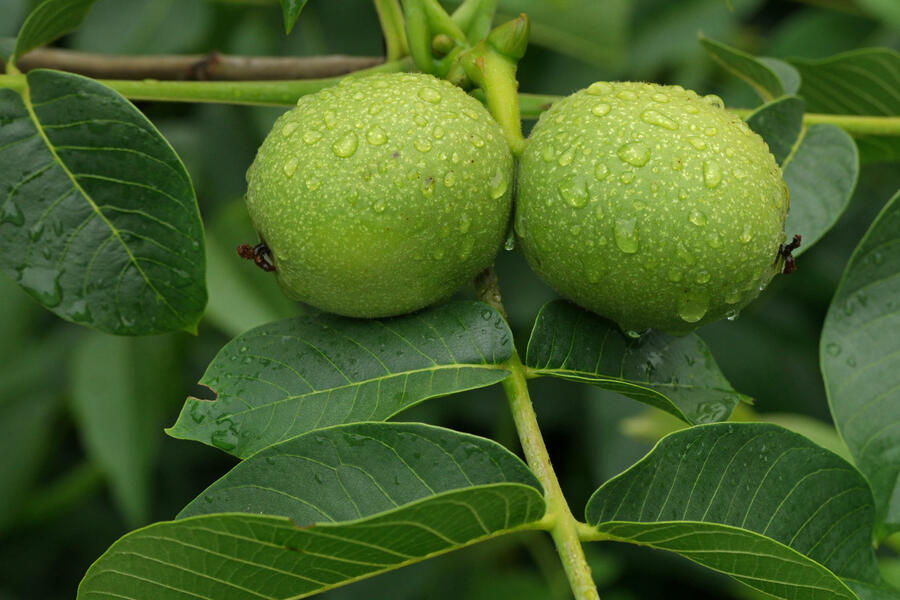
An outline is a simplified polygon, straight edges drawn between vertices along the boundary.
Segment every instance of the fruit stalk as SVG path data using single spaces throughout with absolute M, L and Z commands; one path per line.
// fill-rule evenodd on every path
M 373 0 L 385 40 L 386 56 L 387 61 L 397 60 L 409 54 L 409 49 L 407 40 L 403 14 L 397 0 Z

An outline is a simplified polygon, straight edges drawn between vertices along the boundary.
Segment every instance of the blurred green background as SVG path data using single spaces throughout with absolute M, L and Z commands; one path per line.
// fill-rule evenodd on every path
M 235 244 L 255 241 L 241 204 L 245 170 L 280 109 L 210 105 L 140 104 L 184 159 L 192 176 L 207 229 L 210 302 L 198 335 L 177 334 L 141 339 L 110 338 L 58 320 L 1 275 L 0 284 L 0 600 L 70 598 L 87 567 L 120 535 L 147 522 L 171 519 L 181 507 L 234 464 L 234 459 L 206 446 L 167 438 L 162 429 L 174 422 L 185 396 L 202 392 L 194 385 L 217 350 L 230 338 L 255 325 L 304 310 L 284 299 L 271 278 L 234 256 Z M 566 94 L 601 79 L 633 79 L 675 84 L 722 96 L 728 106 L 753 107 L 759 103 L 751 88 L 714 64 L 697 43 L 697 32 L 758 55 L 817 58 L 868 45 L 900 48 L 900 2 L 893 0 L 499 0 L 504 16 L 527 11 L 534 21 L 534 43 L 520 66 L 521 91 Z M 900 186 L 897 164 L 864 164 L 850 209 L 817 247 L 801 257 L 797 274 L 777 280 L 737 321 L 709 325 L 700 330 L 734 388 L 755 398 L 757 412 L 800 413 L 827 423 L 829 416 L 817 359 L 819 330 L 846 261 L 873 217 Z M 82 29 L 60 41 L 63 47 L 110 53 L 195 53 L 211 51 L 251 55 L 382 54 L 381 35 L 370 0 L 311 0 L 291 35 L 285 35 L 275 0 L 99 0 Z M 325 594 L 330 599 L 410 598 L 526 599 L 569 597 L 568 587 L 548 536 L 532 534 L 500 539 Z M 563 382 L 533 381 L 533 396 L 555 466 L 576 515 L 597 485 L 626 468 L 651 447 L 634 429 L 647 418 L 644 407 L 616 394 Z M 590 545 L 588 553 L 603 599 L 751 597 L 737 584 L 668 554 L 620 545 Z M 514 430 L 498 387 L 430 401 L 403 414 L 402 419 L 430 422 L 492 437 L 517 450 Z M 517 251 L 501 251 L 496 265 L 518 343 L 523 347 L 539 307 L 555 295 L 534 276 Z M 35 1 L 0 0 L 0 36 L 12 36 Z M 91 460 L 103 444 L 119 444 L 136 470 Z M 887 579 L 900 579 L 897 555 L 883 548 Z

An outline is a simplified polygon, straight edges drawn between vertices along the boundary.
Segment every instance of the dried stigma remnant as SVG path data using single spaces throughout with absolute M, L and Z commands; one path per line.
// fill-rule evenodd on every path
M 795 234 L 791 242 L 786 244 L 781 244 L 779 248 L 777 260 L 778 257 L 783 257 L 784 261 L 783 274 L 787 275 L 795 271 L 797 267 L 795 259 L 792 254 L 792 252 L 801 246 L 801 235 Z
M 276 268 L 271 260 L 271 255 L 268 246 L 264 243 L 260 243 L 252 247 L 248 244 L 239 244 L 236 249 L 238 255 L 242 258 L 254 261 L 259 268 L 267 272 L 274 272 Z

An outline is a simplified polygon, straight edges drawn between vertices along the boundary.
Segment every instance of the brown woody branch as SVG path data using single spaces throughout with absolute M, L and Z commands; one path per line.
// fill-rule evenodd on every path
M 337 55 L 306 57 L 260 57 L 227 55 L 216 52 L 203 55 L 110 55 L 75 51 L 48 47 L 36 49 L 22 56 L 17 62 L 17 67 L 23 72 L 39 68 L 50 68 L 79 74 L 100 79 L 216 80 L 246 81 L 251 80 L 281 80 L 322 78 L 338 76 L 374 66 L 383 62 L 384 58 Z

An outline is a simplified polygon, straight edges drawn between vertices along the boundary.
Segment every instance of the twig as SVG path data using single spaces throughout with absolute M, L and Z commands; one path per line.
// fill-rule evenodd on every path
M 16 64 L 21 72 L 39 68 L 50 68 L 102 79 L 214 80 L 242 81 L 249 80 L 278 80 L 324 78 L 342 75 L 377 65 L 385 60 L 380 57 L 368 57 L 337 55 L 306 57 L 263 57 L 226 55 L 216 52 L 203 55 L 108 55 L 47 47 L 36 49 L 21 57 Z

